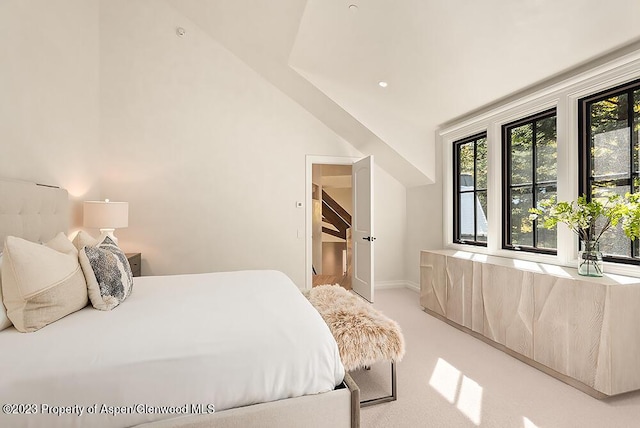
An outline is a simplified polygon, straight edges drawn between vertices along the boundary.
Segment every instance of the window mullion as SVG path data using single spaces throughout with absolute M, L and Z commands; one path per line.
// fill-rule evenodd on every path
M 536 148 L 537 140 L 537 122 L 535 119 L 532 123 L 532 207 L 537 207 L 536 185 L 537 181 L 536 171 L 537 159 L 537 152 Z M 532 231 L 533 237 L 532 241 L 534 249 L 538 247 L 537 242 L 537 235 L 535 225 L 535 223 Z
M 502 145 L 503 149 L 503 169 L 502 173 L 503 179 L 503 211 L 502 215 L 503 219 L 503 235 L 502 239 L 503 247 L 512 245 L 511 226 L 512 179 L 512 164 L 511 160 L 512 156 L 512 140 L 509 128 L 505 128 L 503 132 L 503 138 L 505 138 L 505 144 Z
M 460 144 L 454 144 L 454 189 L 454 220 L 453 241 L 460 241 L 460 204 L 461 200 L 460 191 Z
M 472 202 L 473 208 L 473 219 L 474 241 L 478 242 L 477 225 L 477 206 L 476 202 L 477 198 L 477 139 L 472 143 L 474 144 L 473 157 L 473 198 Z
M 635 193 L 634 182 L 634 161 L 633 154 L 634 150 L 633 135 L 633 120 L 634 92 L 631 88 L 627 94 L 627 123 L 629 131 L 629 185 L 630 193 Z M 631 258 L 635 258 L 637 255 L 635 254 L 634 247 L 634 241 L 630 241 L 629 245 L 631 246 L 630 252 Z

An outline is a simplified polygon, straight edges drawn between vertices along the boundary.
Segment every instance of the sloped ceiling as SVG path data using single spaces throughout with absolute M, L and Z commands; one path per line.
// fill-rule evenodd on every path
M 431 183 L 436 179 L 435 131 L 440 124 L 618 48 L 638 40 L 640 33 L 637 18 L 640 14 L 640 1 L 636 0 L 486 0 L 480 1 L 458 0 L 271 0 L 169 0 L 170 4 L 362 152 L 375 155 L 377 163 L 407 186 Z M 388 87 L 380 88 L 378 81 L 388 81 Z

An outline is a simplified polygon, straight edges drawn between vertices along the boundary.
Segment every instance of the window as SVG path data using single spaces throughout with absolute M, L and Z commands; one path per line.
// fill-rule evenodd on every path
M 487 219 L 487 143 L 486 132 L 453 143 L 454 187 L 454 227 L 453 236 L 455 242 L 475 245 L 486 246 L 488 226 Z
M 535 207 L 539 201 L 555 196 L 557 191 L 557 152 L 556 129 L 556 110 L 552 109 L 502 126 L 503 128 L 503 248 L 508 249 L 552 254 L 556 254 L 556 231 L 545 229 L 540 222 L 529 220 L 529 209 Z
M 444 244 L 447 248 L 542 263 L 554 263 L 575 266 L 578 248 L 576 236 L 561 226 L 556 230 L 548 231 L 528 219 L 528 208 L 557 193 L 560 200 L 573 202 L 579 195 L 596 196 L 607 191 L 640 193 L 640 50 L 613 59 L 593 62 L 598 66 L 585 73 L 586 65 L 567 73 L 565 79 L 554 78 L 539 84 L 533 89 L 509 97 L 445 124 L 438 132 L 437 139 L 443 149 L 443 176 L 447 184 L 443 207 Z M 613 230 L 599 242 L 607 262 L 606 272 L 640 277 L 640 240 L 630 241 L 619 230 Z M 477 156 L 483 149 L 487 149 L 489 169 L 488 181 L 482 181 L 477 171 L 483 169 Z M 481 224 L 490 216 L 489 226 L 485 231 Z M 546 136 L 545 124 L 556 138 Z M 470 208 L 463 209 L 462 198 L 468 198 L 466 202 Z M 487 130 L 486 134 L 478 135 L 481 130 Z M 518 174 L 530 177 L 530 182 Z
M 590 198 L 596 198 L 601 195 L 615 193 L 623 195 L 628 192 L 632 193 L 640 191 L 640 158 L 639 154 L 640 112 L 640 81 L 635 81 L 579 100 L 579 127 L 580 131 L 579 174 L 579 192 Z M 620 226 L 611 229 L 600 239 L 600 249 L 605 255 L 605 260 L 618 262 L 640 264 L 640 254 L 638 241 L 633 242 L 625 236 Z

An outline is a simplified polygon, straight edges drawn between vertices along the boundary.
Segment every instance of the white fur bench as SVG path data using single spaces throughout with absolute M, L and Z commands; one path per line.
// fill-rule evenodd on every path
M 387 361 L 391 363 L 391 376 L 392 395 L 360 402 L 362 407 L 366 406 L 396 400 L 397 396 L 395 363 L 401 360 L 405 351 L 404 338 L 397 323 L 384 315 L 368 303 L 337 285 L 323 285 L 312 288 L 304 294 L 318 311 L 329 327 L 336 340 L 344 367 L 347 371 L 351 371 L 362 368 L 367 368 L 376 362 Z

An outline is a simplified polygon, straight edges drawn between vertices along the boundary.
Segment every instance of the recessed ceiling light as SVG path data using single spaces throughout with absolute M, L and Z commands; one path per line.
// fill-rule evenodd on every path
M 355 4 L 351 4 L 348 6 L 350 11 L 354 12 L 358 10 L 358 6 Z
M 380 87 L 385 88 L 389 85 L 388 84 L 386 81 L 379 81 L 378 84 Z

